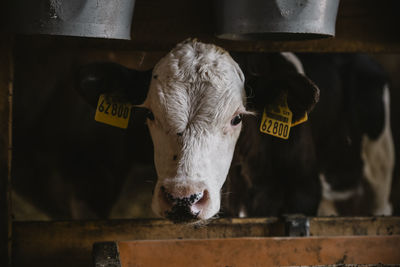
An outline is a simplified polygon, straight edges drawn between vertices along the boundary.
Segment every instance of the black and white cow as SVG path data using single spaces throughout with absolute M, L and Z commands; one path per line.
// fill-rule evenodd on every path
M 321 55 L 320 54 L 299 56 L 309 77 L 319 86 L 322 92 L 320 102 L 315 111 L 314 116 L 315 122 L 311 121 L 314 142 L 316 147 L 319 170 L 319 176 L 322 186 L 322 199 L 319 210 L 319 215 L 389 215 L 393 212 L 389 201 L 392 178 L 395 160 L 394 147 L 390 123 L 390 96 L 388 80 L 384 71 L 378 64 L 365 55 Z
M 148 124 L 154 145 L 154 156 L 158 179 L 154 192 L 152 206 L 155 213 L 177 222 L 186 222 L 210 219 L 219 212 L 221 204 L 221 189 L 229 173 L 227 201 L 225 213 L 229 215 L 272 215 L 291 213 L 319 214 L 346 213 L 339 207 L 343 201 L 357 201 L 367 204 L 363 198 L 371 199 L 372 214 L 390 214 L 390 208 L 388 201 L 393 158 L 390 130 L 387 120 L 388 93 L 383 79 L 373 66 L 359 66 L 352 66 L 358 59 L 324 65 L 311 57 L 303 61 L 306 70 L 317 84 L 324 88 L 320 106 L 316 112 L 310 114 L 309 122 L 293 128 L 289 141 L 275 139 L 259 132 L 260 116 L 264 107 L 275 102 L 285 94 L 295 122 L 311 111 L 319 98 L 319 88 L 304 75 L 303 67 L 298 58 L 289 53 L 271 55 L 265 54 L 235 54 L 235 60 L 223 49 L 214 45 L 189 40 L 179 44 L 169 53 L 150 72 L 138 72 L 110 63 L 88 65 L 81 70 L 78 80 L 79 89 L 89 102 L 94 103 L 100 93 L 115 93 L 149 111 Z M 246 98 L 246 87 L 253 91 L 254 97 Z M 373 117 L 364 118 L 364 112 L 370 112 Z M 375 158 L 381 159 L 381 165 L 375 165 Z M 149 85 L 147 95 L 142 91 Z M 239 144 L 234 149 L 240 134 Z

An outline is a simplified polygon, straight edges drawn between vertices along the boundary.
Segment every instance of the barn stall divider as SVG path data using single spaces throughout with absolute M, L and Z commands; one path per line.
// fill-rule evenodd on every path
M 201 3 L 176 0 L 167 2 L 155 0 L 150 1 L 138 0 L 133 18 L 132 41 L 125 41 L 46 36 L 11 36 L 6 34 L 1 37 L 0 86 L 1 166 L 0 200 L 1 266 L 89 266 L 94 261 L 100 265 L 116 259 L 107 254 L 107 245 L 113 251 L 118 246 L 122 266 L 134 265 L 136 259 L 143 264 L 149 264 L 145 251 L 156 249 L 166 254 L 183 247 L 195 249 L 207 255 L 210 264 L 240 265 L 244 256 L 255 260 L 246 263 L 258 264 L 256 250 L 265 257 L 259 259 L 274 265 L 321 265 L 344 264 L 400 264 L 399 253 L 395 253 L 400 245 L 400 217 L 344 218 L 278 218 L 220 219 L 200 227 L 179 226 L 162 220 L 55 221 L 29 222 L 13 221 L 10 208 L 11 128 L 11 110 L 13 57 L 19 56 L 11 51 L 23 51 L 45 56 L 67 52 L 84 62 L 110 59 L 126 65 L 148 68 L 177 43 L 189 37 L 197 37 L 201 41 L 214 43 L 232 51 L 277 52 L 283 51 L 304 52 L 339 52 L 400 53 L 400 30 L 398 26 L 398 3 L 394 0 L 379 1 L 343 0 L 339 7 L 335 39 L 296 41 L 249 41 L 235 42 L 215 38 L 212 21 L 211 0 Z M 146 66 L 140 66 L 140 57 L 150 57 Z M 178 260 L 183 264 L 192 262 L 182 254 Z M 244 252 L 236 255 L 225 254 L 234 249 Z M 392 201 L 395 206 L 400 204 L 399 198 L 397 194 Z M 288 251 L 293 252 L 293 257 L 281 256 Z M 181 250 L 188 257 L 194 256 L 189 251 Z M 94 256 L 92 260 L 92 247 L 96 243 Z M 223 252 L 227 258 L 218 257 Z M 134 64 L 128 59 L 135 59 Z M 301 261 L 307 258 L 314 260 Z M 261 249 L 272 248 L 267 251 Z

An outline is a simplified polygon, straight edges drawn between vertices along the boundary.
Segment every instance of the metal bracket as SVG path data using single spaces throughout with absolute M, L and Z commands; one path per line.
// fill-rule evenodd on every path
M 97 267 L 121 267 L 119 256 L 118 246 L 116 242 L 101 242 L 99 243 L 95 243 L 93 246 L 93 253 L 92 251 L 94 266 Z
M 299 236 L 297 237 L 304 236 L 310 236 L 310 225 L 309 218 L 303 215 L 288 215 L 284 217 L 285 223 L 285 230 L 286 236 L 290 236 L 294 237 Z

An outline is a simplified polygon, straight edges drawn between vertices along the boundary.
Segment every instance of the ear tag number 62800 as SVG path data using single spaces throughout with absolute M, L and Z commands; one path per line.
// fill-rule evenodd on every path
M 290 131 L 292 119 L 292 113 L 287 105 L 286 96 L 283 103 L 279 105 L 274 107 L 275 108 L 269 107 L 265 108 L 264 110 L 260 127 L 260 131 L 267 134 L 280 138 L 284 139 L 288 139 Z
M 101 94 L 99 98 L 95 116 L 95 120 L 106 124 L 121 128 L 126 129 L 128 125 L 131 112 L 132 105 L 130 104 L 118 102 L 114 101 L 111 97 Z

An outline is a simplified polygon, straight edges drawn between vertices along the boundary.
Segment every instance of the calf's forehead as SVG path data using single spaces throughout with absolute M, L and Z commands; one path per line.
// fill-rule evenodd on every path
M 236 63 L 231 57 L 228 52 L 217 46 L 194 41 L 187 41 L 177 45 L 176 47 L 163 58 L 159 62 L 156 66 L 153 73 L 162 81 L 167 82 L 175 82 L 192 83 L 208 81 L 218 83 L 230 83 L 235 78 L 243 81 L 243 75 L 240 69 Z
M 152 105 L 153 112 L 158 113 L 168 121 L 178 121 L 182 127 L 195 118 L 200 119 L 217 121 L 225 116 L 232 115 L 233 112 L 240 107 L 244 107 L 245 103 L 244 79 L 241 71 L 237 64 L 226 51 L 214 45 L 190 41 L 180 44 L 162 59 L 159 62 L 154 69 L 153 76 L 147 101 L 147 105 Z

